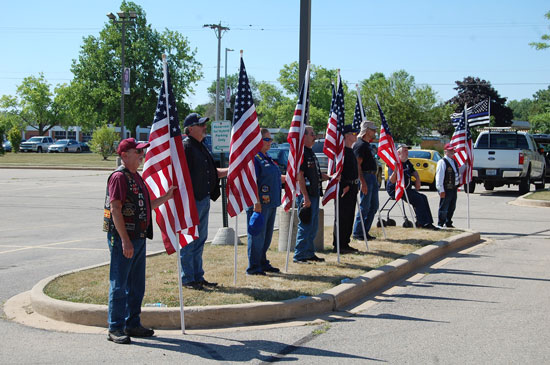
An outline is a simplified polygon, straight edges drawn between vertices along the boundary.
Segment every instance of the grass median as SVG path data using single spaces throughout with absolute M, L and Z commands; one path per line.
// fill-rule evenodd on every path
M 265 276 L 247 276 L 245 272 L 247 264 L 246 244 L 238 246 L 237 285 L 233 285 L 234 259 L 234 247 L 206 245 L 203 254 L 205 277 L 208 281 L 220 283 L 217 288 L 199 291 L 190 289 L 183 289 L 184 306 L 200 306 L 286 300 L 303 296 L 317 295 L 339 284 L 345 279 L 351 279 L 371 270 L 384 265 L 421 247 L 457 234 L 459 230 L 445 230 L 435 231 L 420 229 L 393 227 L 386 228 L 387 237 L 384 241 L 382 229 L 370 229 L 379 238 L 369 241 L 369 251 L 367 252 L 364 241 L 352 240 L 351 245 L 361 251 L 357 253 L 341 255 L 339 264 L 336 254 L 331 252 L 332 246 L 332 227 L 325 227 L 324 236 L 325 250 L 317 254 L 327 260 L 322 263 L 298 264 L 292 262 L 292 251 L 290 255 L 288 273 L 284 273 L 286 252 L 277 252 L 278 232 L 275 232 L 270 250 L 267 255 L 273 266 L 280 268 L 282 272 Z M 95 304 L 107 304 L 109 265 L 58 277 L 45 288 L 45 293 L 53 298 L 75 302 Z M 176 255 L 159 254 L 147 258 L 146 289 L 143 304 L 152 303 L 162 303 L 170 307 L 179 307 L 178 271 Z
M 116 169 L 116 156 L 111 156 L 105 161 L 101 155 L 93 153 L 35 153 L 31 152 L 21 153 L 10 153 L 0 154 L 0 167 L 25 167 L 32 166 L 56 168 L 101 168 Z
M 525 197 L 525 199 L 540 200 L 550 201 L 550 191 L 548 190 L 544 190 L 542 191 L 537 191 L 530 194 Z

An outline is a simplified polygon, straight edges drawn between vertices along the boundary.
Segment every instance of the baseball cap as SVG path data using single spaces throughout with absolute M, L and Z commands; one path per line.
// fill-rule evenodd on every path
M 117 150 L 118 155 L 121 155 L 122 152 L 126 152 L 131 149 L 138 149 L 138 150 L 146 148 L 150 146 L 150 143 L 139 143 L 133 138 L 129 138 L 122 140 L 119 144 Z
M 351 133 L 355 132 L 356 133 L 359 131 L 351 126 L 353 125 L 344 125 L 343 130 L 342 128 L 342 133 L 344 134 Z
M 264 218 L 262 214 L 257 212 L 253 212 L 249 221 L 248 226 L 248 233 L 253 236 L 254 236 L 258 235 L 261 231 L 264 225 Z
M 197 113 L 190 113 L 185 119 L 184 123 L 184 127 L 187 127 L 200 124 L 203 124 L 209 121 L 209 117 L 202 117 Z
M 361 123 L 361 128 L 359 134 L 360 138 L 361 137 L 366 134 L 367 130 L 372 130 L 376 131 L 377 129 L 376 125 L 371 121 L 365 121 Z
M 398 145 L 396 149 L 405 148 L 409 149 L 412 147 L 404 143 L 402 143 Z
M 446 143 L 444 146 L 444 150 L 450 150 L 454 151 L 454 147 L 449 144 L 451 143 Z

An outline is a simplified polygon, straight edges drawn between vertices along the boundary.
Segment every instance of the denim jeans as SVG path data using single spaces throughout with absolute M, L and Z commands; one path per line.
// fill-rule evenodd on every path
M 253 273 L 261 272 L 271 267 L 269 260 L 267 260 L 266 254 L 271 244 L 276 213 L 277 207 L 266 207 L 262 205 L 262 209 L 261 213 L 264 218 L 264 226 L 261 232 L 254 236 L 248 234 L 248 248 L 247 248 L 249 264 L 246 272 L 250 274 Z M 253 209 L 247 209 L 247 222 L 249 221 L 253 213 Z
M 424 226 L 433 223 L 433 220 L 429 204 L 427 197 L 423 194 L 414 189 L 406 189 L 406 194 L 408 195 L 403 194 L 403 198 L 406 202 L 408 196 L 408 200 L 413 207 L 416 214 L 417 221 L 420 226 Z
M 139 327 L 140 321 L 141 306 L 145 289 L 145 272 L 146 246 L 145 239 L 136 239 L 132 240 L 134 251 L 132 258 L 127 258 L 123 256 L 122 243 L 118 235 L 113 235 L 108 232 L 108 244 L 111 255 L 109 281 L 110 279 L 108 310 L 108 323 L 110 331 Z
M 208 222 L 210 206 L 210 197 L 208 196 L 205 198 L 196 202 L 197 211 L 199 219 L 198 238 L 188 244 L 180 250 L 180 255 L 182 270 L 182 284 L 185 285 L 194 282 L 199 282 L 203 280 L 204 272 L 202 264 L 202 255 L 204 247 L 208 234 Z
M 294 260 L 302 260 L 311 258 L 315 255 L 314 244 L 314 240 L 317 233 L 318 227 L 319 203 L 320 197 L 310 197 L 311 205 L 311 220 L 309 224 L 306 224 L 299 219 L 298 223 Z M 301 209 L 303 199 L 303 195 L 299 195 L 297 198 L 298 213 Z
M 367 185 L 367 194 L 360 193 L 360 212 L 357 212 L 355 219 L 353 230 L 353 237 L 363 237 L 363 229 L 361 223 L 361 213 L 364 221 L 365 230 L 368 234 L 379 206 L 379 193 L 378 195 L 379 188 L 376 176 L 375 174 L 367 173 L 363 173 L 363 177 Z
M 438 225 L 443 226 L 444 224 L 448 225 L 452 225 L 452 219 L 455 210 L 457 198 L 457 189 L 449 190 L 445 189 L 445 198 L 440 199 L 438 215 Z

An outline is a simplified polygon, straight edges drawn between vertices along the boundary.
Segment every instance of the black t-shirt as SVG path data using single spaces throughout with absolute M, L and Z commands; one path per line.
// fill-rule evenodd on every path
M 189 135 L 183 142 L 187 162 L 191 178 L 195 200 L 201 200 L 205 198 L 209 195 L 215 201 L 219 195 L 219 186 L 216 167 L 212 156 L 206 146 Z
M 304 146 L 303 162 L 300 166 L 300 170 L 303 171 L 306 184 L 307 192 L 310 197 L 315 197 L 322 196 L 321 176 L 321 172 L 319 164 L 317 159 L 312 149 Z
M 377 171 L 377 165 L 373 155 L 371 147 L 369 142 L 367 142 L 362 139 L 358 139 L 356 143 L 353 146 L 353 151 L 356 157 L 362 159 L 361 168 L 362 171 Z
M 347 186 L 355 184 L 355 183 L 358 178 L 358 166 L 356 158 L 354 152 L 351 148 L 345 147 L 344 152 L 344 157 L 343 170 L 341 176 L 340 184 L 340 188 L 342 189 Z

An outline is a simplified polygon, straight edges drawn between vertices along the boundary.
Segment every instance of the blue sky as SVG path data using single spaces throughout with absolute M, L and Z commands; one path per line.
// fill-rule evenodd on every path
M 527 43 L 540 40 L 541 34 L 550 33 L 550 22 L 543 16 L 550 8 L 549 1 L 528 0 L 472 1 L 386 1 L 354 0 L 334 1 L 312 0 L 311 63 L 328 68 L 340 68 L 343 79 L 352 86 L 377 71 L 388 75 L 402 68 L 414 77 L 418 85 L 432 85 L 440 100 L 447 100 L 456 94 L 454 81 L 473 76 L 488 80 L 502 96 L 514 99 L 530 98 L 535 91 L 547 88 L 550 83 L 550 50 L 536 51 Z M 179 31 L 188 38 L 192 47 L 197 49 L 197 57 L 203 66 L 204 78 L 195 86 L 196 92 L 188 101 L 193 106 L 208 101 L 206 89 L 216 77 L 217 41 L 213 30 L 203 28 L 203 24 L 220 22 L 231 28 L 222 38 L 222 76 L 224 67 L 223 51 L 225 47 L 236 49 L 228 56 L 228 73 L 237 72 L 239 51 L 243 48 L 248 74 L 259 80 L 275 83 L 282 66 L 298 59 L 299 27 L 299 0 L 179 1 L 137 1 L 146 11 L 148 23 L 160 31 L 166 28 Z M 120 2 L 103 0 L 43 1 L 3 1 L 0 17 L 0 34 L 2 53 L 0 60 L 0 94 L 15 94 L 17 85 L 27 76 L 43 72 L 52 85 L 69 82 L 72 77 L 70 66 L 73 59 L 77 58 L 83 36 L 98 34 L 108 20 L 105 14 L 118 11 Z

